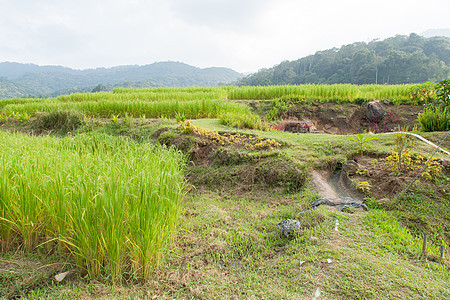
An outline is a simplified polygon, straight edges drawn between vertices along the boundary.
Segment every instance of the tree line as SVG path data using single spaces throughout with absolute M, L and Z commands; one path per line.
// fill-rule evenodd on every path
M 408 36 L 400 35 L 382 40 L 374 40 L 368 43 L 359 42 L 323 51 L 319 51 L 312 55 L 293 61 L 285 61 L 269 69 L 263 69 L 236 82 L 237 85 L 268 85 L 291 84 L 332 84 L 341 83 L 364 84 L 396 84 L 434 82 L 449 78 L 450 68 L 450 37 L 436 37 L 426 38 L 413 33 Z

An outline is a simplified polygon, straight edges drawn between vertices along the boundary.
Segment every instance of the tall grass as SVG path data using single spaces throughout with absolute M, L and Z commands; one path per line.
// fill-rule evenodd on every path
M 239 128 L 246 128 L 260 130 L 265 131 L 269 130 L 267 123 L 263 122 L 259 116 L 255 114 L 250 113 L 246 114 L 235 113 L 231 112 L 225 112 L 219 116 L 220 123 L 227 126 Z
M 395 251 L 401 253 L 406 253 L 416 257 L 420 257 L 422 253 L 422 242 L 420 238 L 413 236 L 409 230 L 401 225 L 392 214 L 381 210 L 373 210 L 365 216 L 365 222 L 373 232 L 375 241 L 381 246 L 389 251 Z M 429 244 L 427 250 L 436 255 L 439 253 L 438 246 Z
M 32 116 L 38 112 L 52 112 L 62 110 L 72 110 L 80 112 L 87 115 L 103 117 L 109 117 L 114 114 L 119 115 L 127 114 L 130 116 L 140 116 L 144 114 L 148 117 L 153 118 L 163 117 L 174 118 L 178 112 L 183 114 L 188 118 L 214 118 L 219 116 L 222 112 L 246 113 L 250 111 L 250 108 L 242 104 L 220 100 L 177 101 L 177 100 L 151 102 L 139 101 L 117 101 L 99 100 L 101 101 L 87 102 L 63 103 L 54 101 L 50 102 L 22 104 L 14 104 L 5 106 L 3 110 L 3 114 L 9 114 L 13 112 L 22 113 L 27 113 Z
M 0 132 L 0 228 L 2 250 L 14 249 L 20 247 L 27 251 L 32 251 L 41 245 L 49 250 L 62 252 L 69 251 L 80 268 L 87 271 L 91 278 L 105 276 L 113 281 L 121 280 L 125 276 L 136 276 L 147 278 L 158 264 L 173 235 L 181 209 L 180 204 L 183 188 L 183 156 L 174 150 L 147 144 L 139 144 L 127 139 L 92 134 L 60 139 L 48 137 L 36 137 Z
M 445 131 L 450 130 L 450 108 L 430 107 L 424 110 L 423 112 L 419 113 L 418 118 L 422 131 L 428 132 L 435 131 Z
M 301 85 L 259 86 L 244 86 L 240 87 L 234 86 L 208 87 L 166 88 L 165 87 L 136 89 L 126 88 L 115 88 L 113 92 L 85 93 L 78 93 L 51 98 L 44 99 L 34 98 L 4 99 L 0 100 L 0 108 L 12 104 L 41 103 L 69 103 L 109 101 L 117 102 L 140 101 L 144 102 L 167 101 L 175 100 L 180 101 L 217 100 L 223 99 L 238 100 L 255 100 L 274 99 L 282 97 L 290 97 L 305 100 L 337 102 L 353 102 L 358 100 L 387 99 L 393 102 L 401 103 L 410 101 L 412 88 L 417 88 L 417 85 L 410 84 L 400 85 L 362 85 L 344 84 L 322 85 L 306 84 Z
M 236 87 L 229 90 L 228 99 L 254 99 L 258 100 L 269 99 L 274 99 L 282 97 L 291 97 L 300 100 L 306 100 L 343 103 L 344 102 L 354 102 L 358 100 L 387 99 L 398 104 L 410 101 L 410 91 L 414 85 L 362 85 L 344 84 L 322 85 L 307 84 L 305 85 L 292 85 L 270 86 L 254 86 Z

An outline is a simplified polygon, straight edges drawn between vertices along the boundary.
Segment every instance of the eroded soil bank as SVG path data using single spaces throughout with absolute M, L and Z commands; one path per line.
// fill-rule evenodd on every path
M 296 104 L 288 111 L 281 116 L 283 119 L 309 121 L 313 122 L 316 128 L 322 133 L 337 134 L 353 134 L 367 131 L 371 131 L 375 133 L 394 131 L 400 126 L 409 126 L 410 128 L 417 124 L 417 116 L 424 108 L 416 105 L 403 105 L 383 104 L 386 113 L 383 119 L 378 122 L 369 121 L 365 116 L 366 105 L 325 103 L 306 103 L 304 104 Z

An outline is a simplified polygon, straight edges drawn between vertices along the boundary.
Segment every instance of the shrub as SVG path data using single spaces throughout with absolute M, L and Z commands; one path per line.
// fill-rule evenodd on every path
M 45 114 L 37 117 L 33 124 L 34 125 L 34 129 L 40 133 L 45 132 L 55 132 L 64 133 L 73 132 L 84 123 L 83 120 L 83 115 L 77 112 L 67 110 L 61 111 L 56 111 Z

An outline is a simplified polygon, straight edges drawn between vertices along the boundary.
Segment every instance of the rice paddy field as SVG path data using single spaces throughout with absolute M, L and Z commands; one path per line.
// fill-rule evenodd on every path
M 174 232 L 181 209 L 180 204 L 184 184 L 183 173 L 184 157 L 175 150 L 148 144 L 140 145 L 128 139 L 89 134 L 64 138 L 27 136 L 22 134 L 0 132 L 1 161 L 0 216 L 1 251 L 8 251 L 21 248 L 29 253 L 41 247 L 51 252 L 67 253 L 73 257 L 79 268 L 85 270 L 92 279 L 102 275 L 114 281 L 121 280 L 124 275 L 148 277 L 159 261 L 161 254 Z
M 396 202 L 385 210 L 374 204 L 371 212 L 340 213 L 323 208 L 299 215 L 317 196 L 307 188 L 307 173 L 316 168 L 324 168 L 355 155 L 351 141 L 343 136 L 281 133 L 270 129 L 267 120 L 248 103 L 288 99 L 293 103 L 351 103 L 356 105 L 374 99 L 381 99 L 396 105 L 419 104 L 410 94 L 418 85 L 320 85 L 241 87 L 237 86 L 139 89 L 117 88 L 112 92 L 77 94 L 42 99 L 36 98 L 0 99 L 0 274 L 0 299 L 99 299 L 310 299 L 321 287 L 323 299 L 390 299 L 394 298 L 443 299 L 450 295 L 448 260 L 438 260 L 440 245 L 447 251 L 448 244 L 438 242 L 448 235 L 448 223 L 438 226 L 424 216 L 411 216 L 405 211 L 398 215 L 390 211 L 401 205 Z M 437 222 L 448 219 L 448 177 L 413 188 L 416 193 L 422 189 L 425 197 L 408 196 L 412 204 L 426 207 L 428 215 L 444 215 Z M 404 219 L 428 223 L 439 228 L 430 239 L 429 252 L 434 261 L 421 257 L 421 236 L 402 223 Z M 275 230 L 278 220 L 297 217 L 303 225 L 304 235 L 295 239 L 284 239 Z M 387 154 L 394 145 L 394 136 L 380 136 L 380 144 L 363 153 L 377 157 Z M 76 279 L 55 283 L 55 273 L 76 269 Z M 256 139 L 269 147 L 239 147 L 240 138 L 245 143 Z M 427 207 L 425 199 L 438 199 L 437 193 L 442 201 Z M 216 145 L 207 138 L 218 137 L 228 142 Z M 333 229 L 338 219 L 342 226 L 341 232 Z M 417 151 L 430 152 L 429 148 L 417 147 Z M 430 133 L 428 137 L 437 139 L 443 136 Z M 51 270 L 39 277 L 40 270 Z
M 0 101 L 0 112 L 4 115 L 15 113 L 32 115 L 38 112 L 49 112 L 64 109 L 73 109 L 89 115 L 105 117 L 114 114 L 127 114 L 136 116 L 145 115 L 149 117 L 173 117 L 176 112 L 185 113 L 187 117 L 193 118 L 216 117 L 220 111 L 245 113 L 247 108 L 232 102 L 232 100 L 269 100 L 284 97 L 290 97 L 298 100 L 342 103 L 378 99 L 387 99 L 395 103 L 407 103 L 411 101 L 411 90 L 415 85 L 355 85 L 315 85 L 251 87 L 237 87 L 233 86 L 215 87 L 165 88 L 137 89 L 116 88 L 113 92 L 83 93 L 44 99 L 36 98 L 5 99 Z

